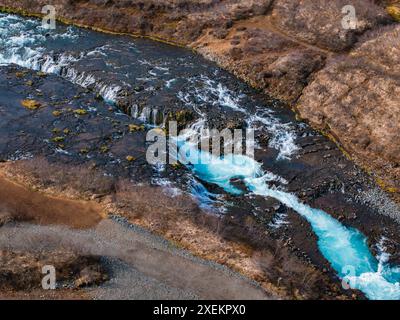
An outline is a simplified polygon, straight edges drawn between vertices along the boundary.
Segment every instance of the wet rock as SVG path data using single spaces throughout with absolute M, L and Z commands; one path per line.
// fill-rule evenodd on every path
M 347 51 L 353 49 L 357 41 L 363 42 L 362 35 L 369 30 L 376 32 L 369 44 L 359 49 L 365 52 L 375 52 L 373 62 L 380 64 L 392 54 L 396 56 L 397 43 L 396 32 L 379 31 L 383 25 L 391 24 L 397 17 L 397 4 L 391 1 L 353 0 L 351 5 L 355 7 L 357 22 L 354 28 L 344 28 L 342 24 L 344 16 L 343 7 L 350 4 L 343 0 L 284 0 L 272 1 L 268 0 L 244 1 L 239 2 L 235 0 L 201 2 L 189 0 L 183 2 L 168 0 L 147 2 L 132 0 L 125 4 L 110 1 L 102 2 L 91 0 L 74 2 L 58 0 L 58 16 L 76 23 L 114 31 L 153 36 L 191 47 L 255 87 L 292 104 L 301 96 L 298 107 L 303 118 L 309 120 L 312 125 L 321 129 L 332 128 L 331 133 L 363 165 L 382 172 L 381 176 L 389 175 L 390 189 L 398 180 L 398 150 L 394 147 L 385 149 L 386 141 L 393 141 L 395 121 L 386 119 L 397 112 L 395 99 L 391 97 L 394 90 L 389 90 L 388 97 L 384 97 L 384 87 L 392 88 L 398 87 L 396 75 L 398 62 L 392 59 L 389 66 L 375 70 L 373 64 L 365 70 L 357 70 L 369 64 L 367 54 L 360 61 L 353 58 L 360 55 L 353 50 L 350 58 Z M 351 106 L 343 111 L 341 105 L 361 106 L 363 97 L 352 91 L 356 86 L 359 92 L 369 92 L 368 99 L 381 109 L 376 113 L 382 121 L 370 131 L 366 129 L 366 121 L 357 118 L 360 113 Z M 43 2 L 39 0 L 3 0 L 2 4 L 10 8 L 24 9 L 36 13 L 41 13 Z M 129 96 L 119 102 L 121 111 L 127 112 L 133 102 Z M 388 135 L 374 132 L 377 127 L 388 127 Z M 330 61 L 322 73 L 316 73 L 325 66 L 327 57 L 335 57 L 335 61 Z M 341 114 L 355 114 L 357 119 L 343 118 Z M 146 91 L 144 87 L 135 87 L 135 93 Z M 343 98 L 342 93 L 348 89 L 350 93 Z M 349 137 L 354 137 L 354 142 L 349 141 Z M 57 53 L 51 57 L 57 60 Z M 321 109 L 314 106 L 326 106 Z M 37 73 L 41 77 L 46 75 Z
M 184 129 L 196 118 L 191 110 L 180 110 L 176 112 L 169 112 L 166 119 L 166 124 L 170 121 L 176 121 L 178 126 L 178 129 Z
M 225 124 L 225 127 L 230 130 L 238 129 L 242 129 L 246 127 L 246 125 L 243 119 L 240 119 L 236 118 L 234 119 L 228 119 Z
M 272 212 L 273 213 L 278 211 L 282 209 L 283 207 L 283 205 L 277 200 L 273 198 L 270 197 L 264 200 L 264 202 L 265 210 L 270 213 Z
M 239 178 L 235 178 L 230 180 L 230 184 L 239 190 L 244 193 L 247 193 L 248 191 L 248 189 L 243 180 L 244 179 Z

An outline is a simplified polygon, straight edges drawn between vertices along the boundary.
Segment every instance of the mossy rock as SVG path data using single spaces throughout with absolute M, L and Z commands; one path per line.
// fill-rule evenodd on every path
M 171 167 L 176 170 L 177 169 L 181 168 L 183 166 L 178 162 L 176 163 L 171 164 Z
M 25 77 L 26 73 L 27 72 L 16 72 L 15 75 L 17 78 L 21 78 Z
M 377 178 L 376 181 L 379 187 L 386 191 L 390 193 L 396 193 L 400 192 L 400 189 L 398 189 L 395 187 L 391 185 L 389 185 L 382 179 L 381 178 Z
M 102 96 L 100 94 L 96 94 L 95 99 L 99 101 L 103 101 L 104 100 Z
M 36 73 L 37 76 L 41 77 L 45 77 L 48 75 L 45 73 L 40 71 Z
M 63 131 L 64 134 L 66 135 L 70 134 L 70 130 L 67 128 L 66 127 Z
M 134 89 L 134 91 L 139 92 L 143 91 L 145 89 L 144 86 L 135 86 Z
M 29 80 L 25 83 L 27 86 L 32 86 L 33 85 L 33 81 Z
M 178 124 L 182 124 L 186 125 L 186 124 L 194 119 L 193 114 L 191 111 L 187 110 L 181 110 L 176 113 L 176 119 L 178 123 Z
M 87 148 L 84 148 L 80 149 L 79 153 L 81 154 L 85 154 L 89 153 L 89 149 Z
M 56 143 L 62 142 L 66 139 L 65 138 L 61 136 L 57 136 L 57 137 L 52 138 L 52 141 Z
M 73 110 L 73 112 L 74 114 L 82 116 L 87 114 L 88 112 L 84 109 L 77 109 Z
M 389 15 L 393 17 L 392 18 L 398 22 L 400 22 L 400 5 L 391 5 L 392 6 L 388 6 L 386 9 Z
M 128 125 L 129 129 L 129 132 L 133 133 L 134 132 L 143 131 L 145 130 L 145 126 L 143 125 L 130 124 Z
M 52 112 L 52 115 L 56 117 L 58 117 L 63 113 L 60 111 L 56 110 Z
M 32 110 L 36 110 L 41 107 L 41 104 L 37 101 L 36 100 L 26 99 L 21 101 L 21 105 L 27 109 Z
M 103 153 L 107 153 L 109 151 L 109 147 L 103 145 L 103 146 L 100 147 L 100 151 Z
M 169 112 L 166 119 L 167 124 L 170 121 L 176 121 L 177 123 L 178 129 L 182 129 L 187 127 L 194 119 L 194 116 L 191 110 L 180 110 L 175 113 Z
M 152 131 L 155 132 L 160 135 L 166 136 L 167 134 L 167 130 L 165 128 L 161 128 L 157 127 L 158 128 L 153 128 Z

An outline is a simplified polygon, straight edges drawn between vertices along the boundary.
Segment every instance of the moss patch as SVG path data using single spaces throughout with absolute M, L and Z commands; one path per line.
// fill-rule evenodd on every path
M 129 129 L 129 132 L 133 133 L 134 132 L 143 131 L 145 130 L 145 126 L 143 125 L 130 124 L 128 125 Z
M 57 117 L 61 115 L 63 113 L 60 111 L 56 111 L 58 110 L 52 112 L 53 117 L 54 116 Z
M 75 109 L 77 110 L 73 110 L 73 112 L 74 114 L 82 116 L 87 114 L 87 111 L 83 109 Z
M 61 136 L 57 136 L 57 137 L 52 138 L 52 141 L 56 143 L 62 142 L 66 139 L 65 138 Z
M 21 101 L 21 105 L 27 109 L 32 110 L 36 110 L 41 107 L 41 104 L 35 100 L 27 99 Z
M 388 6 L 386 9 L 389 15 L 397 21 L 400 22 L 400 5 L 390 5 L 392 6 Z

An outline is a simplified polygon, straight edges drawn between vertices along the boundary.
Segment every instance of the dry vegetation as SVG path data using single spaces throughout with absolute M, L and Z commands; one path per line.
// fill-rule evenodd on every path
M 98 284 L 107 280 L 106 272 L 100 263 L 100 257 L 80 256 L 72 252 L 66 251 L 46 251 L 31 253 L 16 251 L 0 250 L 0 291 L 6 291 L 10 290 L 21 291 L 29 291 L 42 288 L 42 280 L 43 278 L 42 267 L 46 265 L 53 265 L 57 271 L 57 282 L 60 287 L 67 285 L 71 288 L 76 288 L 88 285 Z
M 90 190 L 103 193 L 102 198 L 95 197 L 107 210 L 110 214 L 126 217 L 130 221 L 164 237 L 199 256 L 225 265 L 257 281 L 269 292 L 275 292 L 281 296 L 302 299 L 327 297 L 321 295 L 324 287 L 335 293 L 336 298 L 341 298 L 341 289 L 331 282 L 328 276 L 293 254 L 283 241 L 271 239 L 252 217 L 247 216 L 232 218 L 228 216 L 221 217 L 203 212 L 189 195 L 181 194 L 173 197 L 160 187 L 152 186 L 137 186 L 126 180 L 118 181 L 103 179 L 104 175 L 99 171 L 82 167 L 78 170 L 64 166 L 46 163 L 44 159 L 17 162 L 3 167 L 3 171 L 37 188 L 56 194 L 61 192 L 75 198 L 81 195 L 90 198 Z M 78 189 L 72 190 L 72 186 Z

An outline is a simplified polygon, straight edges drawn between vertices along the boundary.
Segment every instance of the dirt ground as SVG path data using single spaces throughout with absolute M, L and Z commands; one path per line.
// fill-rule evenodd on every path
M 105 217 L 102 207 L 95 202 L 72 200 L 53 197 L 24 187 L 7 179 L 0 172 L 0 224 L 8 220 L 27 221 L 43 225 L 63 225 L 75 228 L 88 228 L 96 225 Z

